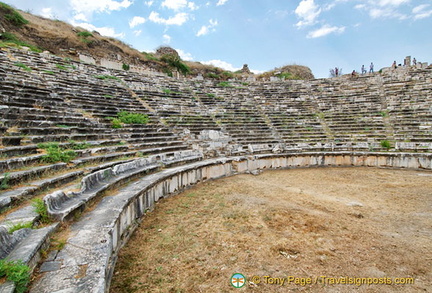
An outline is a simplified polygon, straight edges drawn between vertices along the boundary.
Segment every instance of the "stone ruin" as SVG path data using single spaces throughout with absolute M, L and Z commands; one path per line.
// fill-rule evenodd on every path
M 160 198 L 178 193 L 192 185 L 208 180 L 244 173 L 255 174 L 268 169 L 335 166 L 365 166 L 432 170 L 432 67 L 409 67 L 351 78 L 345 77 L 305 81 L 243 82 L 231 81 L 227 87 L 211 80 L 181 80 L 144 72 L 119 70 L 63 59 L 56 56 L 3 48 L 0 52 L 0 157 L 0 211 L 5 218 L 0 224 L 0 258 L 24 261 L 32 270 L 40 263 L 40 275 L 29 292 L 104 292 L 108 290 L 118 251 L 127 240 L 139 220 Z M 66 244 L 62 249 L 52 250 L 42 259 L 41 252 L 47 248 L 51 236 L 65 222 L 69 223 L 70 231 Z M 122 111 L 145 114 L 150 120 L 147 124 L 120 124 L 121 128 L 113 128 L 113 119 Z M 22 203 L 38 194 L 42 195 L 50 223 L 42 228 L 38 227 L 41 217 L 32 206 Z M 50 147 L 64 155 L 73 153 L 70 158 L 56 161 L 48 155 Z M 34 229 L 24 228 L 9 234 L 8 229 L 23 223 L 34 223 Z M 0 292 L 13 292 L 15 284 L 8 282 L 0 286 Z

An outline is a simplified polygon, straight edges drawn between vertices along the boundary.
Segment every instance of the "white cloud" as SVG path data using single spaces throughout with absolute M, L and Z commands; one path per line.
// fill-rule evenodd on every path
M 182 51 L 184 50 L 179 49 L 175 49 L 178 53 L 181 59 L 187 61 L 192 61 L 193 59 L 192 55 L 189 53 Z
M 295 11 L 295 12 L 300 19 L 301 19 L 296 25 L 299 27 L 305 26 L 312 25 L 316 22 L 316 18 L 320 15 L 321 11 L 321 10 L 318 5 L 315 4 L 314 0 L 302 0 L 299 4 Z
M 223 5 L 227 2 L 229 1 L 227 0 L 219 0 L 216 5 L 219 6 Z
M 413 8 L 412 12 L 414 15 L 414 19 L 417 20 L 427 18 L 431 16 L 432 16 L 432 9 L 428 8 L 431 6 L 428 4 L 422 4 L 424 5 L 415 6 L 417 7 Z
M 164 42 L 165 44 L 169 44 L 171 41 L 171 36 L 170 36 L 166 34 L 163 35 Z
M 231 64 L 227 62 L 220 60 L 212 60 L 208 61 L 200 62 L 206 65 L 213 65 L 213 66 L 221 68 L 226 70 L 235 72 L 236 71 L 240 70 L 242 68 L 236 68 Z
M 218 22 L 219 21 L 210 19 L 209 22 L 210 24 L 206 26 L 202 26 L 200 30 L 198 31 L 196 35 L 197 37 L 206 35 L 211 32 L 214 32 L 215 30 L 215 28 L 218 24 Z
M 136 16 L 132 18 L 129 22 L 130 29 L 131 28 L 133 28 L 141 24 L 145 23 L 146 19 L 142 17 L 138 16 Z
M 310 32 L 307 36 L 307 38 L 316 38 L 323 37 L 332 33 L 339 34 L 343 33 L 345 31 L 345 27 L 340 27 L 327 25 L 323 25 L 322 27 L 314 31 Z
M 41 11 L 41 16 L 46 18 L 50 18 L 50 19 L 54 18 L 54 17 L 53 13 L 52 8 L 43 8 Z
M 76 15 L 75 14 L 74 19 L 78 21 L 88 22 L 88 20 L 86 16 L 84 15 L 86 14 L 80 13 Z
M 89 31 L 96 31 L 100 33 L 101 35 L 110 37 L 119 38 L 124 38 L 126 34 L 122 33 L 116 33 L 114 29 L 115 28 L 107 27 L 97 27 L 92 24 L 88 23 L 77 23 L 73 22 L 71 23 L 73 26 L 77 26 L 85 29 Z
M 173 17 L 166 19 L 160 17 L 159 13 L 152 11 L 149 16 L 149 20 L 155 23 L 169 25 L 177 25 L 181 26 L 182 25 L 189 19 L 189 15 L 186 13 L 178 13 Z
M 198 8 L 194 2 L 189 2 L 186 0 L 164 0 L 161 5 L 163 7 L 177 11 L 181 9 L 188 8 L 191 10 L 195 10 L 198 9 Z
M 120 10 L 124 8 L 128 8 L 133 2 L 128 0 L 124 0 L 120 2 L 112 0 L 100 0 L 96 1 L 92 0 L 70 0 L 70 3 L 74 11 L 86 13 L 87 12 L 108 12 L 116 10 Z
M 409 3 L 411 1 L 409 0 L 381 0 L 374 2 L 375 3 L 382 7 L 391 6 L 399 6 L 403 4 Z
M 70 4 L 72 8 L 74 15 L 74 20 L 80 20 L 82 21 L 90 19 L 93 13 L 100 13 L 104 12 L 109 13 L 113 11 L 124 9 L 129 7 L 133 3 L 129 0 L 124 0 L 120 2 L 112 0 L 100 0 L 96 1 L 92 0 L 70 0 Z
M 133 32 L 135 36 L 140 36 L 142 32 L 142 30 L 136 30 Z
M 356 5 L 355 8 L 361 10 L 365 10 L 369 15 L 372 19 L 394 18 L 402 20 L 407 19 L 409 16 L 399 11 L 399 7 L 410 2 L 410 0 L 369 0 L 365 3 Z
M 154 1 L 146 1 L 143 3 L 149 7 L 151 7 L 154 3 Z

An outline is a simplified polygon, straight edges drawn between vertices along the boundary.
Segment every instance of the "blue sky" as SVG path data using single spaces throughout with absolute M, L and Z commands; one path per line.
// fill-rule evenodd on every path
M 50 18 L 62 20 L 89 30 L 95 30 L 106 36 L 115 37 L 141 51 L 151 52 L 161 45 L 168 45 L 176 49 L 184 60 L 192 60 L 215 65 L 230 70 L 238 70 L 246 63 L 252 71 L 261 72 L 292 63 L 310 67 L 316 77 L 328 77 L 330 68 L 341 67 L 344 73 L 349 73 L 354 69 L 360 72 L 361 64 L 367 66 L 373 61 L 376 69 L 390 66 L 395 59 L 399 63 L 403 63 L 403 58 L 409 55 L 421 62 L 432 62 L 432 0 L 333 0 L 329 1 L 311 0 L 211 0 L 204 1 L 192 0 L 32 0 L 0 0 L 19 9 Z

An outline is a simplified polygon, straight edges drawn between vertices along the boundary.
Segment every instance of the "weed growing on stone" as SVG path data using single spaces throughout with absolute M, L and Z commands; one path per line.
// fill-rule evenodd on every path
M 14 292 L 23 293 L 28 289 L 26 287 L 30 279 L 30 268 L 21 261 L 9 261 L 4 259 L 0 261 L 0 278 L 6 277 L 7 280 L 14 282 L 16 287 Z
M 130 65 L 125 63 L 124 62 L 122 66 L 123 70 L 128 71 L 130 70 Z
M 8 233 L 11 234 L 16 231 L 22 229 L 26 228 L 30 228 L 30 230 L 33 226 L 33 224 L 30 220 L 30 222 L 24 222 L 18 223 L 14 225 L 8 229 Z
M 113 118 L 111 122 L 111 124 L 112 128 L 117 129 L 122 128 L 122 124 L 120 120 L 121 119 L 115 118 Z
M 387 112 L 389 111 L 382 111 L 378 113 L 383 117 L 387 117 L 389 113 Z
M 63 125 L 59 124 L 57 125 L 55 126 L 57 127 L 66 129 L 71 127 L 67 125 Z
M 67 141 L 70 143 L 69 148 L 73 150 L 81 150 L 89 148 L 92 145 L 86 142 L 79 142 L 81 143 L 71 140 Z
M 382 147 L 388 150 L 391 148 L 391 144 L 388 140 L 384 140 L 380 142 L 381 147 Z
M 139 113 L 131 113 L 126 111 L 122 111 L 118 113 L 117 114 L 118 118 L 122 123 L 129 124 L 147 124 L 149 120 L 149 119 L 148 115 L 143 114 Z
M 84 37 L 84 38 L 93 36 L 90 32 L 86 31 L 80 31 L 82 32 L 78 32 L 77 35 L 80 37 Z
M 8 189 L 9 187 L 8 180 L 9 182 L 9 175 L 10 175 L 9 173 L 5 173 L 5 174 L 0 184 L 0 190 Z
M 96 75 L 98 76 L 93 76 L 98 79 L 105 80 L 110 79 L 119 81 L 121 80 L 117 77 L 108 75 Z
M 74 159 L 77 155 L 73 150 L 66 150 L 60 147 L 58 143 L 52 142 L 48 142 L 50 143 L 41 143 L 36 146 L 41 149 L 45 149 L 47 153 L 41 158 L 41 161 L 45 163 L 52 163 L 63 162 L 67 163 Z M 78 144 L 76 145 L 80 146 L 82 145 Z
M 39 198 L 32 200 L 32 205 L 35 209 L 35 211 L 40 217 L 40 222 L 46 224 L 50 222 L 50 219 L 48 213 L 47 208 L 43 200 Z
M 217 84 L 217 86 L 224 87 L 232 87 L 231 83 L 229 82 L 223 81 L 225 82 L 221 82 Z
M 32 69 L 26 65 L 20 62 L 15 63 L 14 65 L 23 69 L 27 71 L 31 71 Z

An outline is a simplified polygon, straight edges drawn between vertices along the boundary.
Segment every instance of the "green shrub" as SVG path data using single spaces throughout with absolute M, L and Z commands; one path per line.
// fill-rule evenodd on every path
M 120 119 L 116 118 L 113 118 L 111 122 L 111 124 L 112 128 L 117 129 L 122 128 L 122 121 L 121 123 Z
M 85 38 L 93 36 L 92 33 L 91 33 L 87 31 L 80 31 L 82 32 L 78 32 L 77 34 L 80 38 L 81 37 Z
M 207 96 L 211 98 L 215 98 L 216 96 L 216 95 L 212 93 L 208 93 Z
M 234 74 L 228 71 L 226 71 L 221 74 L 223 78 L 228 79 L 233 78 L 234 76 Z
M 19 13 L 13 8 L 10 6 L 4 3 L 0 2 L 0 9 L 4 11 L 6 14 L 4 15 L 5 19 L 9 21 L 11 23 L 16 26 L 21 26 L 25 25 L 29 23 L 29 21 L 27 20 Z
M 381 147 L 382 147 L 388 150 L 389 149 L 391 148 L 391 144 L 388 140 L 384 140 L 380 142 Z
M 28 290 L 26 287 L 30 279 L 30 268 L 21 261 L 8 261 L 3 258 L 0 262 L 0 278 L 6 277 L 7 280 L 14 282 L 16 287 L 14 292 L 22 293 Z
M 139 113 L 131 113 L 126 111 L 122 111 L 117 114 L 118 118 L 122 123 L 129 124 L 147 124 L 149 120 L 149 119 L 148 115 L 143 114 Z
M 146 58 L 153 61 L 158 61 L 160 60 L 156 57 L 155 57 L 153 53 L 142 52 L 143 56 L 144 54 Z
M 74 159 L 77 155 L 73 150 L 66 150 L 61 148 L 58 143 L 54 143 L 50 142 L 52 143 L 44 143 L 38 144 L 38 148 L 45 149 L 47 153 L 41 158 L 41 161 L 47 163 L 52 163 L 63 162 L 67 163 Z
M 128 64 L 123 63 L 122 68 L 124 69 L 122 70 L 129 71 L 130 69 L 130 65 Z
M 163 55 L 160 60 L 163 62 L 165 62 L 167 67 L 165 69 L 168 71 L 172 71 L 170 70 L 175 69 L 177 70 L 184 75 L 186 75 L 190 73 L 190 69 L 180 58 L 180 57 L 174 55 L 166 54 L 167 55 Z M 172 77 L 172 72 L 171 75 Z
M 46 224 L 50 222 L 50 219 L 48 213 L 47 208 L 43 200 L 39 198 L 32 200 L 32 205 L 35 209 L 35 211 L 40 217 L 40 222 Z
M 206 76 L 207 78 L 220 79 L 220 76 L 215 73 L 209 72 L 211 73 L 207 73 Z
M 59 148 L 59 143 L 55 142 L 44 142 L 46 143 L 41 143 L 37 144 L 37 147 L 40 149 L 57 148 Z
M 33 222 L 29 221 L 31 222 L 24 222 L 18 223 L 14 225 L 8 229 L 8 233 L 11 234 L 16 231 L 21 229 L 28 228 L 32 228 L 33 226 Z
M 0 190 L 8 189 L 9 187 L 8 183 L 9 179 L 9 173 L 5 173 L 3 178 L 0 184 Z

